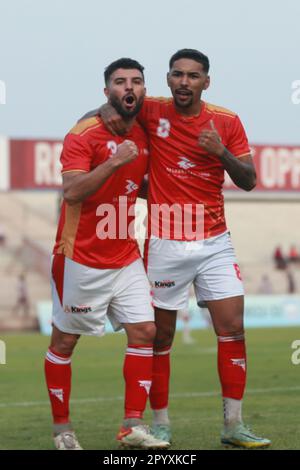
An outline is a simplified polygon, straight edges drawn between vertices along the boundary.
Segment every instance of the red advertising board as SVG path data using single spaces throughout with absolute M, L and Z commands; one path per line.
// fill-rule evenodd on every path
M 10 140 L 10 189 L 48 189 L 61 187 L 61 171 L 60 156 L 62 148 L 62 141 L 57 141 L 45 140 L 41 141 L 35 140 Z
M 60 155 L 62 147 L 62 142 L 58 140 L 50 140 L 10 140 L 8 145 L 0 147 L 8 149 L 9 155 L 6 160 L 9 162 L 9 171 L 6 171 L 8 180 L 6 185 L 6 189 L 52 189 L 59 188 L 61 184 L 60 163 Z M 265 193 L 270 192 L 300 194 L 300 147 L 293 146 L 265 145 L 252 145 L 252 152 L 257 172 L 257 186 L 253 192 Z M 232 182 L 227 174 L 225 179 L 224 190 L 228 190 L 236 192 L 240 191 Z M 1 158 L 0 160 L 0 174 L 1 172 Z M 2 183 L 4 189 L 5 183 Z
M 300 147 L 285 146 L 253 145 L 251 148 L 254 161 L 257 173 L 257 185 L 254 191 L 273 192 L 300 192 Z M 224 186 L 224 190 L 228 189 L 233 190 L 238 190 L 227 175 Z

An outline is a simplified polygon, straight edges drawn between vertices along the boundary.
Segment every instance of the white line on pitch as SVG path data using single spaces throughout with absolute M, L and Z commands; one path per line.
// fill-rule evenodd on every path
M 207 392 L 188 392 L 184 393 L 170 394 L 170 399 L 193 398 L 210 397 L 219 396 L 221 391 L 209 391 Z M 300 391 L 300 386 L 293 387 L 280 387 L 276 388 L 254 389 L 250 389 L 246 390 L 246 394 L 250 395 L 253 394 L 263 394 L 281 392 L 287 392 Z M 116 396 L 114 397 L 99 397 L 91 398 L 71 399 L 71 403 L 78 404 L 84 404 L 102 402 L 119 401 L 125 398 L 122 396 Z M 30 402 L 20 402 L 4 403 L 0 403 L 0 408 L 21 407 L 48 406 L 50 402 L 46 401 L 32 401 Z

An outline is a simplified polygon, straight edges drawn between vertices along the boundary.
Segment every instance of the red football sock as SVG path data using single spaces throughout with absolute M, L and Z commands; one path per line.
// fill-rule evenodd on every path
M 218 337 L 218 368 L 220 380 L 222 388 L 222 394 L 224 398 L 230 398 L 238 400 L 242 400 L 246 382 L 246 352 L 244 335 L 233 337 Z
M 123 373 L 125 381 L 125 419 L 135 418 L 142 419 L 144 410 L 145 410 L 148 396 L 152 381 L 153 355 L 153 345 L 131 345 L 133 344 L 127 346 L 127 348 L 124 362 Z
M 149 397 L 152 410 L 157 410 L 167 408 L 168 404 L 169 389 L 170 369 L 170 346 L 167 346 L 162 348 L 154 350 L 153 365 L 153 375 L 152 384 Z
M 52 409 L 53 420 L 54 424 L 62 424 L 69 423 L 69 403 L 71 388 L 71 357 L 66 355 L 55 352 L 53 349 L 49 348 L 45 360 L 45 374 L 48 391 Z

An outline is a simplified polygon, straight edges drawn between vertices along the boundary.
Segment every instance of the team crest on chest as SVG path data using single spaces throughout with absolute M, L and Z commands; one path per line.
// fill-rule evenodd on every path
M 114 155 L 116 154 L 118 148 L 118 144 L 114 141 L 113 142 L 112 140 L 107 142 L 107 147 L 109 151 L 110 149 L 110 154 L 109 156 L 110 158 Z

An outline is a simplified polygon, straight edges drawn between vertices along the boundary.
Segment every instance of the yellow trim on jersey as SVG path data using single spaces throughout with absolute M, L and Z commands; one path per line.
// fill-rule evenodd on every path
M 83 135 L 86 132 L 99 126 L 102 126 L 102 124 L 97 117 L 90 117 L 92 118 L 85 119 L 76 124 L 70 131 L 69 134 L 79 135 Z
M 240 158 L 244 156 L 251 156 L 252 158 L 251 152 L 250 152 L 236 156 L 236 158 Z
M 73 256 L 74 248 L 76 237 L 77 231 L 80 219 L 82 203 L 77 203 L 76 205 L 70 206 L 66 203 L 65 212 L 65 220 L 60 241 L 59 242 L 57 252 L 59 254 L 63 254 L 72 260 Z
M 62 171 L 61 173 L 62 175 L 67 173 L 74 172 L 88 172 L 87 170 L 77 169 L 72 170 L 74 169 L 70 170 Z
M 214 105 L 214 104 L 209 103 L 205 102 L 208 110 L 213 112 L 226 115 L 231 117 L 235 117 L 236 115 L 237 114 L 230 110 L 229 109 Z
M 146 95 L 145 100 L 149 100 L 157 102 L 171 103 L 173 100 L 173 98 L 169 97 L 157 97 L 147 96 Z

